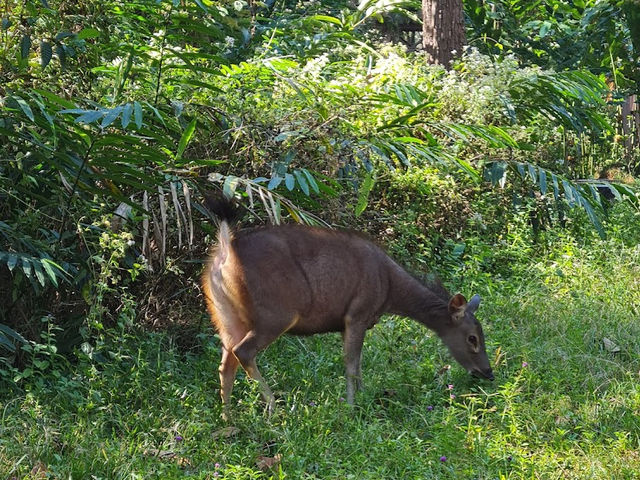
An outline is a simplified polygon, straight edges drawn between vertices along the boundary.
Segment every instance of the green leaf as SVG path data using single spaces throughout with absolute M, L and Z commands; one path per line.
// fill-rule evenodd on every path
M 589 183 L 588 185 L 591 196 L 593 200 L 597 205 L 600 208 L 602 208 L 601 196 L 600 194 L 593 184 Z
M 53 53 L 52 47 L 50 43 L 46 41 L 42 41 L 40 44 L 41 66 L 44 69 L 50 63 Z
M 48 91 L 40 89 L 34 89 L 34 91 L 38 93 L 52 102 L 68 109 L 72 109 L 76 107 L 74 103 L 57 95 Z
M 309 17 L 308 16 L 308 20 L 316 20 L 318 21 L 330 23 L 341 26 L 343 22 L 339 19 L 335 17 L 324 15 L 314 15 Z
M 294 189 L 295 185 L 295 178 L 290 173 L 286 173 L 285 176 L 285 184 L 288 190 L 291 191 Z
M 461 257 L 464 252 L 466 248 L 466 244 L 464 243 L 456 243 L 452 251 L 452 256 L 456 259 Z
M 300 132 L 299 130 L 295 130 L 293 131 L 289 131 L 283 132 L 278 135 L 274 137 L 274 141 L 278 142 L 282 142 L 286 140 L 290 137 L 295 137 L 300 136 Z
M 134 104 L 134 121 L 138 129 L 142 128 L 143 114 L 142 108 L 139 102 L 135 101 Z
M 310 194 L 310 190 L 307 182 L 303 175 L 301 171 L 296 169 L 294 172 L 295 178 L 296 178 L 299 185 L 302 190 L 307 196 Z
M 52 265 L 57 265 L 47 259 L 42 259 L 42 266 L 47 274 L 51 282 L 57 287 L 58 287 L 57 275 L 56 274 L 52 267 Z
M 102 110 L 94 110 L 92 111 L 88 111 L 82 115 L 81 115 L 75 119 L 74 123 L 81 123 L 90 124 L 96 121 L 106 113 Z
M 385 147 L 389 150 L 407 167 L 411 167 L 411 163 L 404 152 L 404 147 L 401 145 L 396 145 L 391 141 L 385 143 Z
M 467 161 L 461 158 L 454 157 L 454 161 L 476 182 L 480 180 L 480 176 L 477 170 Z
M 57 273 L 56 270 L 59 272 L 65 273 L 63 268 L 59 265 L 51 260 L 47 258 L 42 258 L 42 265 L 49 276 L 49 278 L 53 284 L 57 287 L 58 285 L 58 276 L 61 273 Z
M 1 332 L 7 336 L 12 338 L 17 341 L 24 344 L 27 344 L 28 342 L 23 336 L 11 328 L 4 324 L 0 324 L 0 332 Z
M 30 259 L 23 257 L 21 259 L 22 266 L 22 270 L 25 275 L 27 278 L 31 278 L 32 274 L 32 265 Z
M 115 121 L 122 111 L 123 107 L 119 106 L 114 108 L 107 110 L 105 114 L 101 123 L 101 128 L 105 128 Z
M 204 12 L 208 14 L 209 12 L 208 8 L 204 4 L 201 0 L 195 0 L 195 2 Z
M 540 190 L 543 195 L 545 195 L 547 191 L 547 185 L 546 174 L 545 170 L 540 167 L 539 170 L 539 182 Z
M 615 182 L 611 182 L 606 185 L 613 191 L 615 191 L 613 195 L 626 197 L 629 201 L 635 205 L 638 205 L 638 196 L 635 191 L 631 188 L 625 185 Z
M 12 353 L 16 351 L 15 345 L 10 341 L 1 333 L 0 334 L 0 346 L 9 351 Z
M 30 36 L 27 34 L 22 37 L 20 43 L 20 47 L 21 59 L 27 59 L 28 57 L 32 42 Z
M 34 261 L 33 264 L 35 272 L 36 277 L 43 288 L 46 284 L 44 272 L 43 273 L 41 262 L 37 261 Z
M 33 376 L 33 369 L 31 368 L 25 368 L 23 371 L 14 377 L 14 382 L 17 382 L 23 379 L 29 378 Z
M 270 180 L 267 186 L 267 189 L 270 190 L 276 189 L 279 186 L 283 179 L 284 178 L 276 174 Z
M 100 35 L 100 31 L 96 29 L 92 28 L 84 28 L 77 34 L 77 38 L 81 40 L 99 37 Z
M 187 126 L 184 131 L 179 142 L 178 149 L 176 153 L 176 160 L 180 160 L 185 150 L 195 131 L 197 120 L 195 117 Z
M 562 184 L 566 199 L 570 206 L 573 206 L 575 203 L 573 186 L 567 181 L 566 180 L 562 180 Z
M 375 183 L 375 179 L 373 171 L 367 173 L 362 183 L 359 191 L 358 200 L 355 211 L 355 216 L 360 216 L 366 208 L 368 201 L 370 193 Z
M 316 193 L 320 193 L 319 187 L 315 179 L 311 173 L 306 169 L 300 169 L 305 175 L 307 179 L 309 184 L 314 191 Z
M 552 27 L 551 23 L 548 21 L 544 21 L 541 26 L 539 32 L 539 34 L 540 38 L 544 38 Z
M 394 167 L 390 159 L 388 154 L 384 149 L 377 145 L 373 143 L 369 143 L 369 147 L 390 167 L 388 168 L 394 169 Z
M 126 129 L 130 122 L 133 107 L 131 103 L 127 103 L 122 107 L 123 109 L 121 120 L 121 124 L 123 129 Z
M 11 339 L 16 342 L 25 345 L 29 342 L 20 334 L 11 328 L 4 324 L 0 324 L 0 340 L 3 346 L 4 346 L 11 351 L 15 351 L 15 345 L 8 339 Z
M 55 50 L 59 60 L 61 67 L 63 70 L 66 68 L 66 64 L 67 54 L 65 49 L 63 45 L 56 45 L 56 49 Z
M 69 37 L 73 37 L 75 34 L 71 32 L 67 31 L 63 31 L 61 32 L 60 32 L 56 35 L 55 40 L 58 42 L 64 39 Z
M 574 189 L 574 196 L 576 197 L 577 201 L 585 210 L 591 222 L 596 229 L 599 235 L 602 239 L 606 238 L 606 233 L 604 229 L 600 220 L 596 214 L 591 203 L 588 199 L 581 195 L 578 189 Z
M 552 173 L 551 176 L 552 176 L 552 180 L 554 191 L 554 197 L 557 201 L 559 197 L 559 186 L 558 179 L 556 175 Z
M 68 114 L 66 113 L 75 114 L 82 114 L 93 111 L 94 110 L 89 110 L 78 108 L 69 108 L 61 110 L 57 113 L 64 114 Z
M 13 98 L 27 117 L 33 122 L 35 118 L 33 112 L 31 108 L 25 100 L 20 97 L 16 96 L 11 97 Z
M 489 177 L 488 178 L 492 185 L 499 185 L 502 189 L 505 184 L 507 176 L 507 162 L 493 162 L 485 169 L 485 178 Z
M 18 256 L 9 253 L 7 256 L 7 260 L 6 264 L 9 270 L 9 271 L 13 271 L 18 262 Z
M 47 360 L 36 360 L 38 359 L 34 360 L 33 361 L 34 366 L 38 369 L 42 371 L 46 369 L 50 364 L 51 363 Z

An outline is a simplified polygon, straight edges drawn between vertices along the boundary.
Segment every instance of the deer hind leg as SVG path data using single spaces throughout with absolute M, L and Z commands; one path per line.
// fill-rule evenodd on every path
M 259 321 L 253 323 L 269 327 L 261 328 L 254 328 L 248 332 L 245 336 L 232 350 L 234 354 L 249 377 L 258 382 L 262 391 L 262 395 L 267 404 L 268 413 L 271 414 L 275 407 L 275 398 L 267 383 L 260 373 L 256 363 L 256 357 L 258 353 L 269 345 L 281 335 L 291 328 L 296 324 L 300 317 L 295 314 L 288 314 L 280 312 L 267 312 L 265 311 L 261 313 Z
M 246 335 L 233 349 L 233 353 L 249 377 L 258 382 L 261 389 L 263 398 L 267 404 L 268 413 L 271 414 L 275 407 L 275 398 L 269 386 L 260 373 L 256 363 L 256 355 L 278 337 L 281 332 L 277 334 L 267 335 L 261 335 L 255 330 L 250 330 Z
M 354 322 L 352 318 L 348 316 L 345 320 L 345 329 L 342 335 L 343 341 L 344 358 L 346 370 L 347 396 L 347 403 L 353 404 L 355 399 L 355 393 L 362 388 L 361 365 L 361 354 L 366 331 L 366 325 Z
M 235 378 L 239 364 L 238 360 L 232 353 L 233 347 L 243 339 L 249 329 L 243 322 L 226 300 L 220 299 L 216 305 L 215 311 L 212 314 L 212 320 L 218 331 L 222 342 L 222 355 L 219 368 L 220 384 L 220 393 L 223 410 L 222 416 L 224 420 L 229 420 L 229 406 Z
M 223 411 L 222 416 L 225 421 L 229 421 L 229 409 L 230 399 L 239 363 L 237 359 L 230 350 L 225 347 L 222 347 L 222 358 L 219 368 L 220 382 L 221 388 L 220 392 L 221 396 Z

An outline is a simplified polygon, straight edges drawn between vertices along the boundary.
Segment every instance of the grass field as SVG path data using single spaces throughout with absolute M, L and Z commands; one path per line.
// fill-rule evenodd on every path
M 358 394 L 355 407 L 344 404 L 345 385 L 339 335 L 281 338 L 259 357 L 259 366 L 279 398 L 277 413 L 266 419 L 257 386 L 239 375 L 234 394 L 233 421 L 223 423 L 217 389 L 218 340 L 207 327 L 196 341 L 199 346 L 185 353 L 167 335 L 131 332 L 105 340 L 103 358 L 83 356 L 71 366 L 49 367 L 47 375 L 35 375 L 1 394 L 0 451 L 0 478 L 153 478 L 428 479 L 631 479 L 640 477 L 640 250 L 607 243 L 587 249 L 565 244 L 521 269 L 523 273 L 507 280 L 471 281 L 484 299 L 478 315 L 483 323 L 496 376 L 494 383 L 471 378 L 449 358 L 440 341 L 416 322 L 389 316 L 367 334 L 363 356 L 364 391 Z

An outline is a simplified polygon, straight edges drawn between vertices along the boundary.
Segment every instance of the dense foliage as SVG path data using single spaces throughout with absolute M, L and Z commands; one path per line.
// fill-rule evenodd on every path
M 472 34 L 483 47 L 492 52 L 500 54 L 505 51 L 513 52 L 525 61 L 558 70 L 581 68 L 604 74 L 619 87 L 635 92 L 638 88 L 638 67 L 637 60 L 640 43 L 637 20 L 640 9 L 637 3 L 631 0 L 607 2 L 590 0 L 584 1 L 571 1 L 557 0 L 546 2 L 532 2 L 517 0 L 482 2 L 472 0 L 465 3 L 468 18 L 473 27 Z
M 565 300 L 566 288 L 555 284 L 568 271 L 562 251 L 598 252 L 585 269 L 600 267 L 609 247 L 637 262 L 637 200 L 634 177 L 640 172 L 640 157 L 620 126 L 620 104 L 639 88 L 637 2 L 503 0 L 494 2 L 465 1 L 469 46 L 449 70 L 426 63 L 421 52 L 394 42 L 418 9 L 412 1 L 367 1 L 356 8 L 347 1 L 267 2 L 191 0 L 94 1 L 22 0 L 0 4 L 0 388 L 20 396 L 34 389 L 22 405 L 34 413 L 58 390 L 72 396 L 89 428 L 94 408 L 115 408 L 124 419 L 131 404 L 103 402 L 102 395 L 117 395 L 111 381 L 128 368 L 141 376 L 124 388 L 129 396 L 145 382 L 151 354 L 174 337 L 189 362 L 211 363 L 210 347 L 215 346 L 197 295 L 197 275 L 214 230 L 200 200 L 204 192 L 217 189 L 238 197 L 249 208 L 248 223 L 296 221 L 354 228 L 370 233 L 411 269 L 437 272 L 451 285 L 519 301 L 508 282 L 521 282 L 533 268 L 540 268 L 540 290 L 530 283 L 524 292 L 540 299 L 548 287 Z M 457 405 L 447 423 L 493 398 L 479 389 L 469 404 Z M 240 454 L 232 448 L 225 453 L 229 478 L 251 478 L 232 457 Z M 494 347 L 516 344 L 496 325 Z M 516 382 L 543 389 L 527 372 L 518 370 Z M 498 402 L 504 410 L 523 386 L 519 383 Z M 181 352 L 163 359 L 178 376 L 185 374 L 177 365 Z M 140 334 L 140 327 L 171 331 L 171 337 Z M 0 466 L 25 471 L 7 459 L 0 442 Z M 104 419 L 105 432 L 133 426 Z M 619 303 L 612 330 L 623 324 L 623 302 Z M 80 459 L 73 471 L 82 476 L 91 469 Z M 138 360 L 127 350 L 143 338 Z M 160 436 L 179 430 L 149 425 Z M 534 343 L 539 331 L 530 330 L 522 341 Z M 631 371 L 622 358 L 612 370 Z M 388 349 L 391 341 L 383 335 L 376 345 Z M 495 314 L 503 303 L 494 297 L 490 304 Z M 104 389 L 86 385 L 84 379 L 104 383 Z M 387 476 L 399 476 L 400 469 L 381 470 Z M 167 381 L 163 389 L 187 388 Z M 46 446 L 44 460 L 58 456 Z M 603 332 L 590 322 L 594 338 Z M 283 346 L 294 351 L 297 340 Z M 427 367 L 441 366 L 431 358 Z

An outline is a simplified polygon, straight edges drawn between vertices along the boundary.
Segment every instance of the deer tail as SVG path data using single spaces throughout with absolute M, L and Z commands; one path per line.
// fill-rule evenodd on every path
M 218 221 L 225 221 L 230 224 L 236 224 L 242 217 L 242 212 L 239 205 L 234 201 L 223 195 L 205 194 L 205 205 Z
M 209 257 L 201 276 L 201 283 L 207 307 L 212 321 L 220 333 L 225 331 L 222 318 L 220 318 L 214 302 L 214 293 L 213 276 L 215 271 L 219 271 L 222 266 L 229 261 L 233 262 L 234 253 L 232 244 L 234 236 L 234 226 L 241 218 L 241 210 L 236 203 L 222 195 L 205 194 L 204 203 L 218 227 L 217 244 L 212 246 L 209 251 Z
M 210 212 L 213 214 L 219 225 L 218 238 L 218 251 L 229 254 L 231 247 L 231 243 L 233 239 L 233 233 L 232 226 L 236 224 L 241 218 L 243 213 L 237 203 L 223 195 L 215 196 L 209 194 L 205 196 L 205 203 Z

